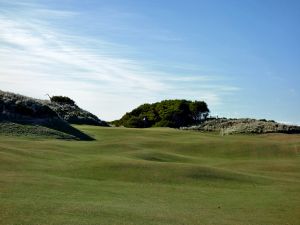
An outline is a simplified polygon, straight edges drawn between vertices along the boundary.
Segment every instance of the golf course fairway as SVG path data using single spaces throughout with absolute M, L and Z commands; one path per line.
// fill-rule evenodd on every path
M 93 137 L 94 141 L 61 140 L 48 137 L 14 136 L 0 136 L 0 225 L 7 225 L 211 225 L 300 225 L 300 135 L 275 134 L 259 135 L 239 135 L 221 136 L 217 134 L 161 128 L 137 129 L 89 126 L 75 126 L 80 130 Z

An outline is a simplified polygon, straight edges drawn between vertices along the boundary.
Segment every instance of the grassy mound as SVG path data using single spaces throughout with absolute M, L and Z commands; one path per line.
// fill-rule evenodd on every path
M 65 122 L 58 119 L 54 119 L 50 120 L 41 121 L 31 120 L 0 120 L 0 134 L 10 136 L 30 136 L 51 138 L 66 139 L 83 140 L 87 141 L 94 140 L 93 138 L 89 136 Z
M 273 134 L 261 135 L 240 135 L 222 136 L 210 133 L 190 132 L 164 128 L 141 129 L 109 128 L 94 126 L 75 126 L 82 131 L 96 138 L 94 142 L 82 142 L 24 137 L 0 136 L 0 191 L 1 195 L 0 212 L 0 224 L 11 225 L 16 224 L 31 225 L 44 224 L 59 225 L 63 224 L 86 225 L 99 224 L 112 225 L 116 224 L 133 225 L 137 224 L 154 225 L 158 224 L 191 225 L 204 224 L 233 225 L 262 225 L 299 224 L 300 180 L 300 135 Z
M 39 137 L 48 137 L 66 139 L 74 139 L 75 137 L 59 131 L 53 129 L 38 125 L 26 124 L 15 123 L 7 121 L 3 121 L 1 122 L 0 123 L 0 135 L 15 136 Z

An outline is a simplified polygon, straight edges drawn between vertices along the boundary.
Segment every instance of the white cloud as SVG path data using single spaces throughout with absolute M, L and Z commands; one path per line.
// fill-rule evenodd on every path
M 210 105 L 221 104 L 221 94 L 237 91 L 235 87 L 223 85 L 211 85 L 217 78 L 206 76 L 174 76 L 170 74 L 150 69 L 140 61 L 119 56 L 117 49 L 129 47 L 118 45 L 105 41 L 69 35 L 37 18 L 27 18 L 17 19 L 8 12 L 0 16 L 0 89 L 28 95 L 39 98 L 45 98 L 46 93 L 53 95 L 66 95 L 72 97 L 82 107 L 98 115 L 103 119 L 109 120 L 118 118 L 126 112 L 140 104 L 169 98 L 203 99 Z M 54 14 L 60 17 L 69 16 L 76 16 L 76 13 L 39 8 L 32 8 L 38 14 Z M 197 85 L 192 89 L 190 85 Z

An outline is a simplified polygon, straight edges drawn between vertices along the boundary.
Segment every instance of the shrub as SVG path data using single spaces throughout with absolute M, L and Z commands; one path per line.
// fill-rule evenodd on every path
M 173 100 L 166 100 L 151 104 L 145 104 L 141 105 L 135 109 L 130 112 L 126 113 L 121 119 L 113 122 L 113 124 L 117 126 L 134 127 L 140 128 L 156 126 L 157 127 L 172 127 L 176 128 L 193 124 L 200 123 L 207 118 L 209 114 L 209 110 L 206 103 L 202 101 Z
M 69 97 L 63 96 L 53 96 L 50 98 L 51 102 L 59 103 L 60 104 L 64 104 L 75 105 L 75 102 L 71 99 Z

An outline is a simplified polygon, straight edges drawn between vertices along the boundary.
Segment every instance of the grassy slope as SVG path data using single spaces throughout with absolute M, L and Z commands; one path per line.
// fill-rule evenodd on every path
M 51 138 L 64 139 L 83 140 L 90 141 L 94 139 L 67 123 L 63 121 L 59 120 L 52 120 L 52 121 L 40 123 L 41 124 L 32 124 L 35 122 L 17 121 L 19 122 L 4 121 L 0 121 L 0 136 L 10 136 L 14 137 L 21 136 L 19 137 L 25 136 L 31 138 Z
M 25 136 L 33 138 L 40 137 L 56 138 L 61 139 L 75 139 L 75 137 L 59 131 L 43 126 L 39 125 L 25 124 L 16 123 L 7 121 L 0 121 L 0 135 L 9 136 Z
M 211 134 L 167 129 L 145 129 L 105 128 L 85 126 L 77 126 L 98 140 L 90 142 L 67 141 L 50 139 L 35 139 L 0 136 L 0 224 L 6 225 L 17 224 L 23 225 L 50 224 L 64 225 L 125 224 L 139 225 L 144 224 L 212 224 L 245 225 L 262 224 L 267 225 L 300 224 L 300 135 L 228 136 L 223 137 Z

